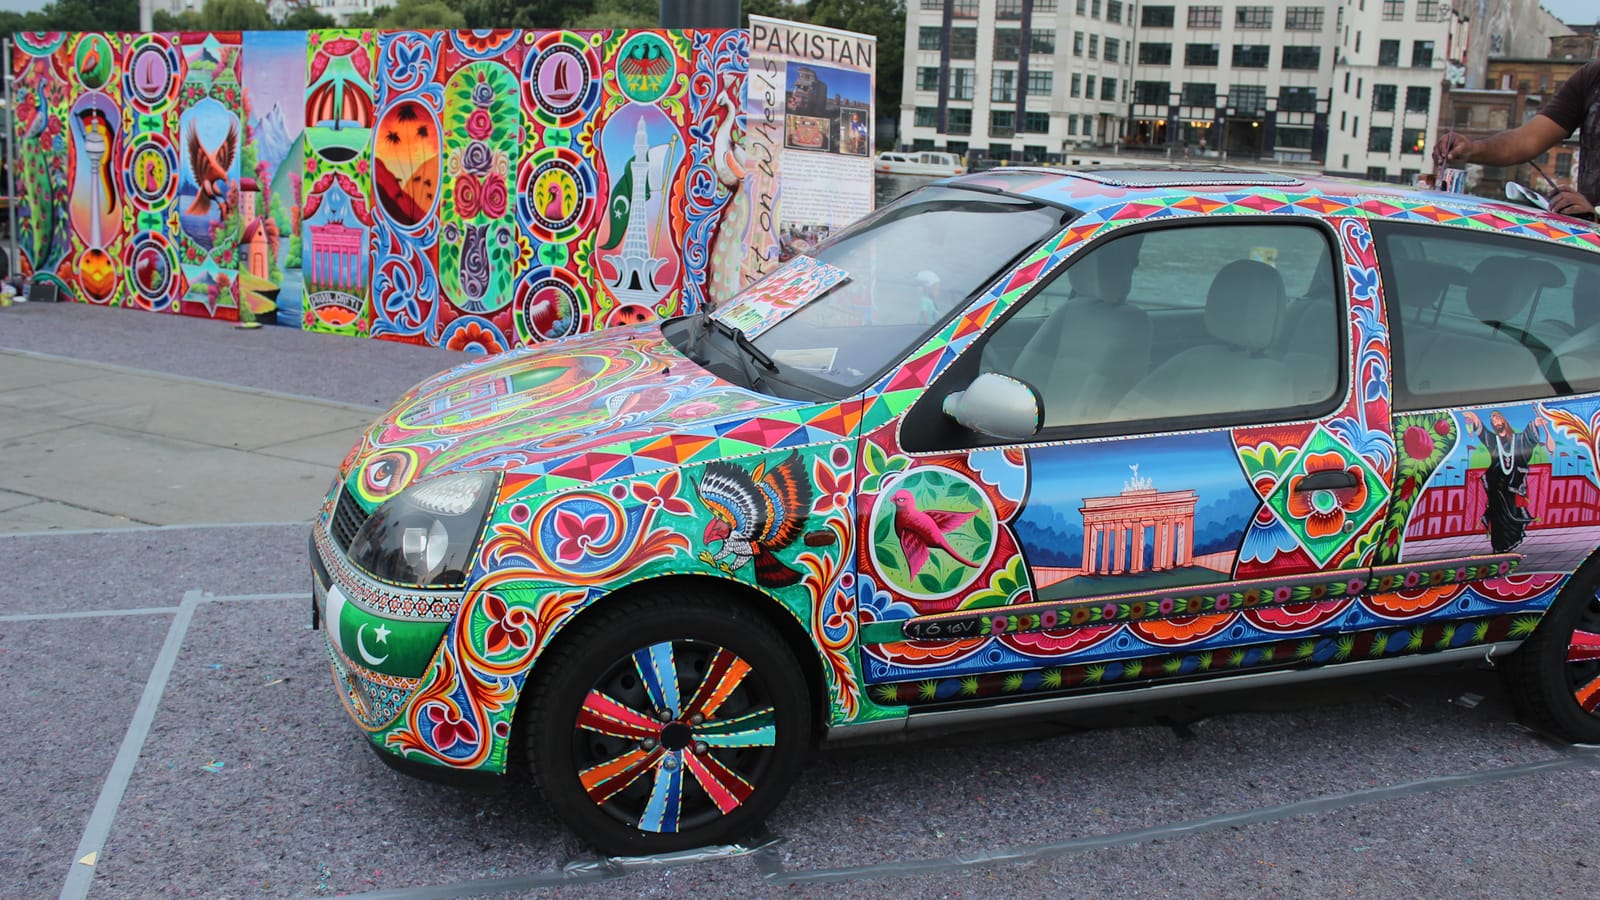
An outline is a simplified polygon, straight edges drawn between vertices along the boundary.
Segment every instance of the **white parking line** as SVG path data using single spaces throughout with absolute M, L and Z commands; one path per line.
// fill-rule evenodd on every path
M 177 611 L 179 607 L 154 607 L 149 608 L 94 610 L 48 613 L 14 614 L 0 616 L 0 623 L 89 618 L 102 618 L 120 616 L 133 616 L 171 614 Z
M 199 523 L 156 525 L 142 525 L 114 528 L 86 529 L 64 529 L 18 532 L 0 532 L 0 539 L 54 536 L 73 536 L 137 533 L 160 530 L 247 528 L 283 527 L 290 526 L 310 526 L 313 521 L 312 517 L 302 520 L 266 522 L 212 523 Z
M 63 900 L 78 900 L 85 897 L 93 883 L 94 863 L 108 836 L 118 808 L 146 739 L 194 612 L 201 600 L 201 591 L 187 591 L 179 606 L 125 736 L 82 835 L 60 895 Z

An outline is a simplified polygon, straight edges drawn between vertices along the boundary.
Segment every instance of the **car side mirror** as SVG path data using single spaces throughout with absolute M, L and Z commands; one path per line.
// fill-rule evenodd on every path
M 943 402 L 944 413 L 966 428 L 1000 438 L 1018 440 L 1036 436 L 1042 424 L 1042 403 L 1036 390 L 1024 382 L 995 372 L 988 372 L 979 375 L 964 391 L 952 393 Z

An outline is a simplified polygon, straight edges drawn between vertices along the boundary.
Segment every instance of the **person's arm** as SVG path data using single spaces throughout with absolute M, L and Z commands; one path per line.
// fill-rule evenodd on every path
M 1461 166 L 1470 163 L 1495 166 L 1515 165 L 1530 161 L 1565 139 L 1571 132 L 1552 119 L 1540 113 L 1517 128 L 1506 130 L 1485 139 L 1474 141 L 1454 132 L 1448 133 L 1437 146 L 1434 154 L 1436 166 L 1447 165 Z

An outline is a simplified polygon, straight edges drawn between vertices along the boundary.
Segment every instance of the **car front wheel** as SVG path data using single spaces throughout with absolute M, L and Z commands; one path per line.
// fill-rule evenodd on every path
M 673 586 L 599 610 L 579 621 L 542 662 L 527 737 L 535 775 L 548 804 L 575 832 L 608 855 L 644 855 L 738 840 L 750 834 L 779 802 L 802 765 L 812 734 L 806 680 L 784 639 L 760 615 L 719 595 L 703 595 Z

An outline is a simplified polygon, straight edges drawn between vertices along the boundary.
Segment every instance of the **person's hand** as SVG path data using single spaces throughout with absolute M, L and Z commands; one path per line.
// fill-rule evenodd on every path
M 1433 160 L 1436 172 L 1452 163 L 1463 165 L 1470 161 L 1472 141 L 1464 136 L 1451 131 L 1447 133 L 1434 147 Z
M 1469 411 L 1463 413 L 1463 421 L 1470 429 L 1477 430 L 1480 426 L 1480 421 L 1475 413 Z
M 1563 189 L 1550 194 L 1550 211 L 1571 217 L 1591 219 L 1595 219 L 1595 207 L 1585 196 L 1575 190 Z

